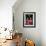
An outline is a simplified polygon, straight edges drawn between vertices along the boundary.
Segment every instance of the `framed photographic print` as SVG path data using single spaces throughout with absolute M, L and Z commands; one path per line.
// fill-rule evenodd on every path
M 31 28 L 36 27 L 36 12 L 24 12 L 23 15 L 23 27 L 33 27 Z

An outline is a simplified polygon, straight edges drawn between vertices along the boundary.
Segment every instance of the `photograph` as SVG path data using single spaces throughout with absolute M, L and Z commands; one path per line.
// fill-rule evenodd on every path
M 36 25 L 36 12 L 24 12 L 23 15 L 23 27 L 35 27 Z

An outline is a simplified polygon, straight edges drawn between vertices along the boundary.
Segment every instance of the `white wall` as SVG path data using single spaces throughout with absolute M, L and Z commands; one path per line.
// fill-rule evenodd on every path
M 23 36 L 24 38 L 31 39 L 31 40 L 34 40 L 35 43 L 36 44 L 36 46 L 41 46 L 42 43 L 42 46 L 46 46 L 45 44 L 45 40 L 42 40 L 45 39 L 46 37 L 45 37 L 45 34 L 44 34 L 46 29 L 45 28 L 46 26 L 45 26 L 45 23 L 44 23 L 45 21 L 44 20 L 45 20 L 45 18 L 46 16 L 45 16 L 46 14 L 44 16 L 45 8 L 44 8 L 45 6 L 44 5 L 45 5 L 45 0 L 24 0 L 20 3 L 21 4 L 16 7 L 16 5 L 14 4 L 14 7 L 13 7 L 14 19 L 15 19 L 14 25 L 15 24 L 15 30 L 18 30 L 18 32 L 22 32 L 23 33 Z M 23 27 L 23 12 L 36 12 L 36 28 L 25 28 Z M 44 19 L 42 19 L 44 17 Z M 16 3 L 16 4 L 18 4 Z M 44 36 L 44 38 L 43 37 Z M 43 1 L 44 1 L 44 2 Z M 43 9 L 44 9 L 44 10 Z M 43 11 L 44 11 L 44 12 Z M 43 20 L 43 21 L 42 20 Z M 44 22 L 43 22 L 44 21 Z M 44 31 L 43 30 L 44 30 Z M 43 34 L 44 34 L 44 35 Z M 42 39 L 43 38 L 43 39 Z M 44 42 L 43 42 L 44 41 Z
M 46 0 L 42 0 L 41 3 L 41 34 L 42 42 L 42 46 L 46 46 Z
M 0 27 L 8 27 L 6 28 L 12 29 L 12 7 L 16 1 L 17 0 L 0 0 Z
M 40 0 L 23 0 L 23 2 L 22 2 L 14 13 L 15 15 L 15 27 L 17 31 L 18 29 L 18 32 L 22 32 L 25 38 L 28 37 L 26 38 L 31 39 L 35 41 L 37 46 L 40 46 L 40 41 L 41 43 L 40 38 L 40 34 L 41 36 L 40 31 L 41 33 L 40 28 L 40 20 L 39 22 L 40 18 L 40 8 L 41 10 L 40 5 Z M 36 28 L 23 28 L 23 12 L 36 12 Z

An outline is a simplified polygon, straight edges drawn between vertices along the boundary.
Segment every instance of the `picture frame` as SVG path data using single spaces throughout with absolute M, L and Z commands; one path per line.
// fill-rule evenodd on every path
M 23 27 L 29 27 L 33 28 L 36 27 L 36 12 L 23 12 Z

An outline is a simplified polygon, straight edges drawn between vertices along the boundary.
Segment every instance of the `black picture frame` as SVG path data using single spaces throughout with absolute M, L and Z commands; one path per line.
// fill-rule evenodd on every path
M 23 12 L 23 27 L 28 27 L 35 28 L 36 26 L 36 12 Z

